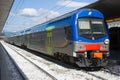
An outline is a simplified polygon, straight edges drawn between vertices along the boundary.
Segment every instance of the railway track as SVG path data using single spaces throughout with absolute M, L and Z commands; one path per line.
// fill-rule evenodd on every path
M 37 68 L 43 72 L 54 80 L 58 80 L 57 79 L 45 70 L 40 67 L 30 60 L 26 58 L 26 57 L 22 55 L 16 50 L 12 48 L 13 50 L 25 59 L 31 63 Z
M 120 75 L 119 74 L 114 72 L 108 68 L 104 67 L 102 67 L 98 70 L 94 70 L 88 71 L 83 71 L 90 75 L 97 77 L 98 79 L 105 80 L 120 80 Z M 113 77 L 119 77 L 115 79 L 109 79 Z M 94 68 L 93 67 L 93 69 L 94 69 Z M 108 75 L 109 75 L 109 76 L 108 77 Z
M 85 72 L 88 73 L 90 75 L 91 75 L 99 79 L 104 80 L 109 80 L 107 79 L 102 77 L 91 73 L 89 72 Z
M 8 46 L 8 47 L 15 51 L 15 52 L 26 60 L 28 61 L 33 65 L 39 70 L 43 72 L 52 79 L 49 80 L 57 80 L 57 79 L 45 70 L 40 67 L 36 64 L 30 60 L 28 59 L 19 52 L 20 51 L 16 49 L 11 46 L 6 45 Z M 26 76 L 19 67 L 11 56 L 8 54 L 10 58 L 13 62 L 17 69 L 20 75 L 22 76 L 23 80 L 28 80 L 28 78 Z M 7 51 L 6 50 L 6 52 L 7 52 Z M 39 79 L 38 78 L 38 80 L 39 80 Z
M 57 61 L 55 59 L 51 59 L 50 57 L 47 57 L 47 56 L 42 55 L 42 58 L 43 56 L 46 57 L 51 61 L 62 65 L 62 66 L 65 66 L 68 69 L 69 68 L 70 71 L 68 72 L 71 73 L 71 71 L 72 71 L 72 73 L 75 73 L 74 75 L 78 75 L 78 73 L 82 73 L 83 72 L 85 74 L 89 75 L 89 76 L 95 77 L 95 79 L 92 80 L 96 80 L 97 79 L 97 80 L 113 80 L 113 79 L 109 79 L 108 77 L 106 78 L 105 77 L 101 76 L 101 74 L 105 76 L 106 75 L 106 72 L 105 71 L 99 70 L 99 71 L 86 71 L 81 68 L 79 68 L 75 66 L 72 66 L 70 64 L 65 64 L 66 63 L 60 62 L 60 61 Z M 20 55 L 23 56 L 24 58 L 27 58 L 22 55 L 21 55 L 21 52 L 19 52 L 19 49 L 14 50 Z M 113 76 L 114 74 L 108 73 L 108 75 L 110 75 L 109 77 L 111 77 L 111 75 Z M 54 80 L 56 80 L 56 78 L 54 78 L 55 75 L 53 76 Z M 100 75 L 97 74 L 97 72 L 100 73 Z M 63 73 L 63 75 L 66 75 L 65 73 Z M 62 79 L 59 79 L 57 78 L 58 80 L 62 80 Z M 66 71 L 66 69 L 63 71 L 64 72 Z M 12 45 L 10 46 L 12 48 Z M 15 49 L 15 47 L 13 47 Z M 22 52 L 23 54 L 24 52 Z M 36 65 L 36 63 L 35 64 Z M 116 78 L 115 79 L 116 80 Z M 83 79 L 83 80 L 85 80 Z M 72 70 L 73 70 L 73 71 Z M 48 74 L 49 74 L 49 73 Z M 51 74 L 50 74 L 51 75 Z M 81 74 L 80 74 L 81 75 Z M 68 75 L 67 75 L 68 76 Z M 116 76 L 116 75 L 115 76 Z M 66 79 L 67 80 L 67 79 Z M 76 79 L 77 80 L 77 79 Z M 118 79 L 119 80 L 119 79 Z
M 19 54 L 19 55 L 23 57 L 30 62 L 35 66 L 44 72 L 54 80 L 58 80 L 56 78 L 43 69 L 38 66 L 33 62 L 28 59 L 22 55 L 16 50 L 14 49 L 15 52 Z M 108 80 L 104 78 L 90 73 L 86 71 L 85 73 L 86 73 L 99 79 L 104 80 Z M 76 67 L 69 65 L 65 65 L 68 66 L 72 66 L 70 67 L 74 68 Z M 12 47 L 12 49 L 13 49 L 13 48 Z
M 115 72 L 111 70 L 111 69 L 107 67 L 103 67 L 102 70 L 103 71 L 104 71 L 111 74 L 118 76 L 120 76 L 120 73 Z

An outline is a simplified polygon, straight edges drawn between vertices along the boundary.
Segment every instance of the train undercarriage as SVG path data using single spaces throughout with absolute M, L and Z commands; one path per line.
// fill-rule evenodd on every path
M 107 58 L 109 55 L 109 53 L 101 53 L 97 52 L 99 53 L 92 51 L 87 51 L 89 52 L 81 53 L 77 53 L 78 55 L 78 57 L 73 57 L 68 55 L 64 53 L 59 53 L 61 52 L 54 53 L 54 57 L 57 59 L 62 61 L 63 62 L 68 63 L 72 63 L 78 65 L 80 67 L 102 67 L 106 66 L 108 62 Z

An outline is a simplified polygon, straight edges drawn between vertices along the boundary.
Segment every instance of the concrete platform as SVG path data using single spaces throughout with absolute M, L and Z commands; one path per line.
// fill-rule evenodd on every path
M 3 80 L 12 80 L 9 75 L 10 75 L 9 72 L 9 70 L 8 70 L 5 58 L 5 55 L 1 45 L 0 43 L 0 71 L 1 71 L 0 75 L 0 79 Z
M 18 72 L 16 68 L 9 57 L 6 51 L 0 42 L 0 80 L 22 80 L 22 79 Z

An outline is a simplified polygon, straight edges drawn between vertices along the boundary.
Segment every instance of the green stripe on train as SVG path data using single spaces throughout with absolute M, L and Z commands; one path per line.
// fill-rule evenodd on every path
M 52 55 L 52 30 L 56 27 L 52 26 L 50 26 L 46 28 L 47 32 L 47 36 L 46 45 L 47 51 L 49 55 Z

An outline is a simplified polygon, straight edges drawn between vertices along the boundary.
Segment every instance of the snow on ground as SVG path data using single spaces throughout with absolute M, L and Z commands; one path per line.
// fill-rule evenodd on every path
M 120 80 L 120 77 L 113 75 L 110 74 L 110 73 L 103 71 L 94 71 L 96 72 L 92 71 L 94 72 L 88 72 L 95 75 L 97 75 L 106 79 L 107 80 Z
M 45 75 L 47 74 L 45 74 L 33 65 L 28 61 L 24 59 L 24 58 L 19 55 L 14 51 L 10 48 L 2 43 L 5 48 L 9 53 L 10 55 L 15 61 L 22 71 L 27 77 L 29 80 L 53 80 L 51 79 L 47 76 Z
M 17 50 L 19 52 L 28 59 L 35 63 L 41 67 L 45 70 L 49 72 L 50 74 L 54 76 L 59 80 L 102 80 L 100 79 L 99 79 L 93 76 L 88 74 L 81 70 L 73 69 L 64 67 L 55 63 L 48 61 L 43 58 L 37 56 L 29 53 L 29 52 L 26 51 L 18 48 L 14 46 L 9 45 L 10 44 L 2 43 L 8 45 Z M 12 51 L 9 49 L 10 53 L 12 52 L 14 56 L 12 57 L 16 58 L 15 60 L 18 59 L 17 63 L 20 64 L 24 65 L 25 66 L 21 66 L 26 69 L 27 69 L 25 73 L 26 74 L 31 74 L 31 76 L 36 75 L 39 77 L 39 76 L 42 77 L 46 77 L 46 75 L 43 75 L 41 76 L 42 71 L 41 73 L 36 70 L 35 71 L 33 67 L 31 71 L 31 65 L 30 65 L 25 61 L 24 60 L 19 58 L 19 57 L 17 58 L 17 55 L 16 53 Z M 105 76 L 105 79 L 112 80 L 120 80 L 120 77 L 119 77 L 105 73 L 101 71 L 96 71 L 92 72 L 89 73 L 91 73 L 96 75 L 96 74 L 98 75 Z M 8 47 L 4 45 L 6 48 Z M 33 79 L 36 80 L 38 79 Z M 15 56 L 14 54 L 16 54 Z M 22 63 L 19 63 L 20 62 Z

